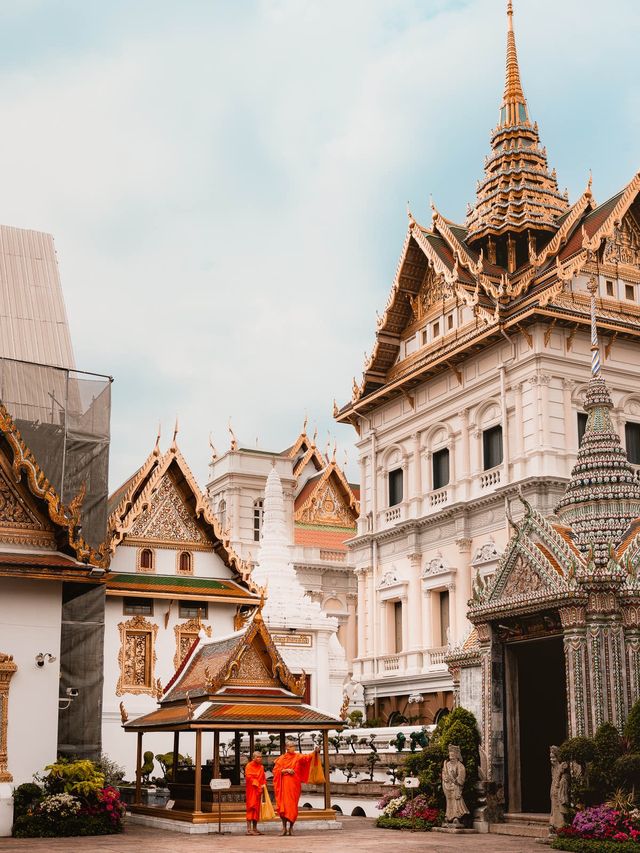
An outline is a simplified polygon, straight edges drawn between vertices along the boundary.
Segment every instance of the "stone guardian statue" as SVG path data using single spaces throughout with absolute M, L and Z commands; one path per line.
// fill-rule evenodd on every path
M 558 757 L 558 746 L 550 746 L 551 778 L 550 795 L 551 805 L 550 825 L 555 831 L 566 824 L 566 814 L 570 805 L 570 770 L 568 762 L 561 762 Z
M 443 764 L 442 773 L 442 785 L 446 800 L 446 810 L 445 819 L 447 823 L 451 823 L 456 826 L 460 826 L 460 819 L 470 813 L 462 796 L 464 783 L 466 779 L 466 770 L 461 758 L 461 752 L 459 746 L 451 744 L 448 749 L 449 757 Z

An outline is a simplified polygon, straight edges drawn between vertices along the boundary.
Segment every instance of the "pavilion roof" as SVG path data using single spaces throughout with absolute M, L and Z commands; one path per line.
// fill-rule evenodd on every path
M 165 690 L 157 710 L 124 724 L 126 730 L 189 729 L 203 728 L 225 730 L 241 728 L 265 729 L 320 728 L 335 728 L 343 726 L 341 721 L 305 704 L 302 699 L 306 686 L 305 676 L 297 677 L 291 673 L 277 649 L 259 610 L 245 629 L 219 639 L 207 640 L 201 637 L 191 648 Z

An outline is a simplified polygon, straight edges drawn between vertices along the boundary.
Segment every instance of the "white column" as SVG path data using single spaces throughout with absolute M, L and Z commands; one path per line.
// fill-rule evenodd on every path
M 354 658 L 358 655 L 359 632 L 358 628 L 359 620 L 357 613 L 357 604 L 359 596 L 352 593 L 346 593 L 348 615 L 346 627 L 346 651 L 347 659 L 351 669 Z M 358 579 L 358 587 L 361 586 Z
M 312 692 L 315 697 L 314 703 L 316 707 L 325 707 L 327 704 L 327 698 L 330 694 L 329 663 L 329 639 L 330 633 L 327 631 L 317 631 L 316 636 L 317 647 L 316 656 L 316 684 Z
M 420 434 L 416 432 L 412 435 L 413 443 L 413 466 L 414 470 L 413 483 L 413 498 L 415 505 L 414 517 L 418 517 L 423 513 L 422 504 L 422 499 L 423 495 L 422 484 L 421 458 L 420 453 Z
M 460 438 L 461 454 L 461 459 L 460 484 L 463 484 L 461 489 L 457 484 L 457 499 L 463 499 L 469 495 L 469 490 L 468 483 L 471 471 L 470 454 L 470 436 L 469 413 L 469 409 L 463 409 L 458 414 L 461 424 Z
M 367 516 L 370 506 L 370 502 L 367 498 L 367 463 L 369 458 L 366 454 L 360 457 L 360 513 L 357 524 L 358 526 L 358 533 L 361 535 L 367 533 Z
M 366 613 L 366 596 L 367 592 L 366 587 L 366 568 L 360 567 L 355 569 L 357 580 L 357 657 L 361 658 L 365 657 L 367 653 L 366 644 L 366 622 L 367 618 Z
M 401 596 L 402 614 L 402 649 L 403 653 L 407 653 L 409 648 L 409 624 L 408 601 L 408 596 L 406 595 Z
M 451 631 L 452 643 L 456 644 L 461 640 L 466 620 L 467 603 L 471 596 L 472 582 L 471 549 L 472 541 L 469 537 L 456 540 L 460 556 L 456 576 L 456 608 L 457 614 L 455 622 L 456 628 L 454 632 L 453 619 L 451 623 L 452 627 Z
M 542 373 L 539 377 L 542 420 L 542 434 L 543 446 L 545 449 L 551 447 L 550 413 L 550 389 L 551 377 Z
M 419 552 L 409 555 L 411 568 L 410 569 L 410 575 L 408 599 L 408 615 L 409 637 L 407 650 L 418 651 L 422 645 L 421 625 L 422 621 L 421 592 L 421 570 L 422 556 Z
M 433 645 L 432 640 L 432 596 L 431 591 L 427 589 L 423 589 L 422 612 L 422 635 L 423 651 L 425 651 Z

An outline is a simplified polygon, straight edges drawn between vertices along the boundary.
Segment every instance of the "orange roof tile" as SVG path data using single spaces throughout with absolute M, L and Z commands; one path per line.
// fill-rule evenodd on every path
M 355 535 L 355 529 L 334 528 L 315 526 L 305 526 L 296 524 L 294 532 L 294 544 L 306 546 L 326 548 L 335 550 L 348 551 L 345 542 Z

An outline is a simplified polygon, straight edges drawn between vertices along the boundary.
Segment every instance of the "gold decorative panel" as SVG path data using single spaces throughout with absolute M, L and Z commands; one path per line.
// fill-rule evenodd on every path
M 116 688 L 116 695 L 120 696 L 125 693 L 140 694 L 148 694 L 154 697 L 159 697 L 161 693 L 159 680 L 154 679 L 155 666 L 157 658 L 155 650 L 155 642 L 159 625 L 147 621 L 143 616 L 137 615 L 126 622 L 120 623 L 118 627 L 120 632 L 120 649 L 118 657 L 120 672 Z
M 174 628 L 176 643 L 176 652 L 173 661 L 175 670 L 177 670 L 193 643 L 197 638 L 200 630 L 203 629 L 209 638 L 211 637 L 212 627 L 203 625 L 198 618 L 193 618 L 183 623 L 177 624 Z
M 149 539 L 167 542 L 179 542 L 209 544 L 206 536 L 196 523 L 192 513 L 179 493 L 177 488 L 170 475 L 166 473 L 163 477 L 157 489 L 153 494 L 148 505 L 137 519 L 128 535 L 130 539 Z
M 8 771 L 7 737 L 8 731 L 8 709 L 10 681 L 17 668 L 11 656 L 0 652 L 0 782 L 13 782 L 13 777 Z

